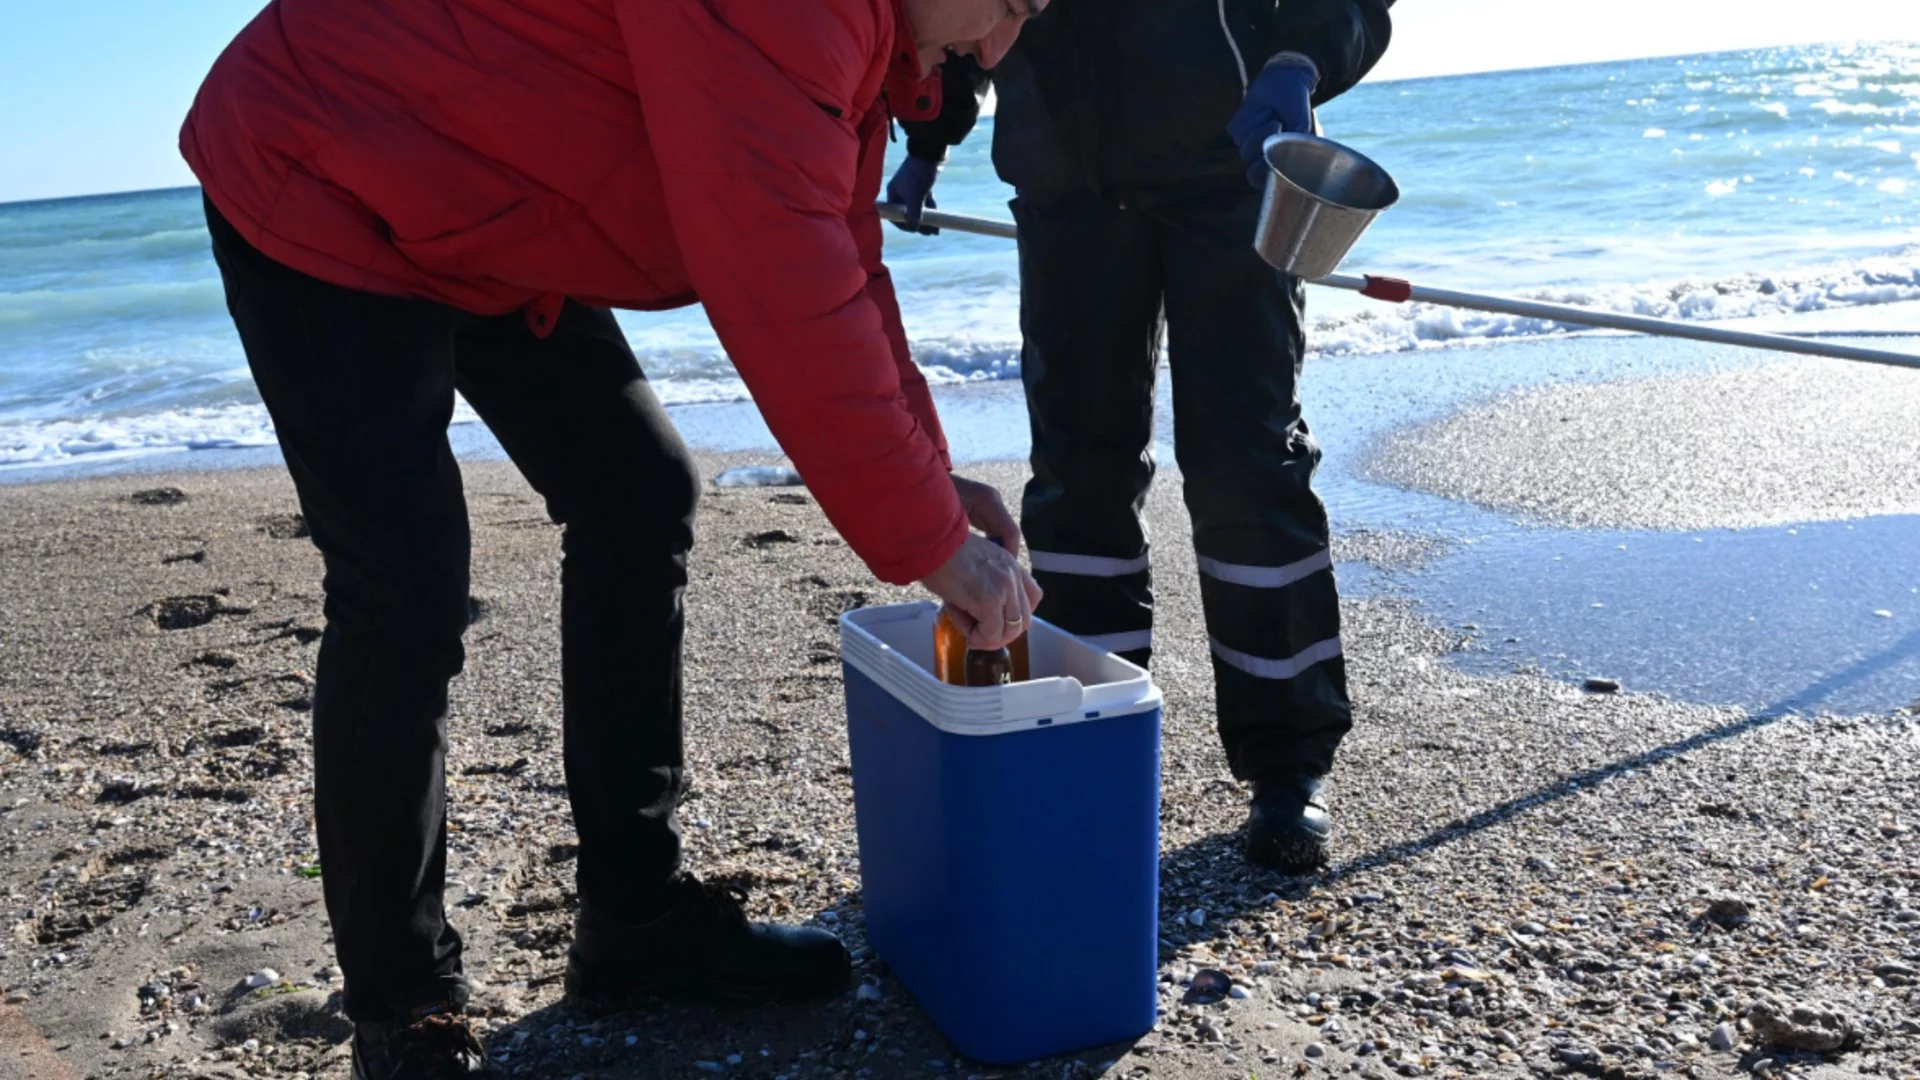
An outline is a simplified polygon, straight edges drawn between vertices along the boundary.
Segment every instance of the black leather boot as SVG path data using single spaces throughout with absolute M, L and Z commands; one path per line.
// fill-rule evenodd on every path
M 594 1010 L 624 1010 L 656 998 L 753 1004 L 829 997 L 845 991 L 851 978 L 851 960 L 840 940 L 825 931 L 748 922 L 741 905 L 744 893 L 685 876 L 673 885 L 676 900 L 664 915 L 646 924 L 623 923 L 583 899 L 565 977 L 568 1004 Z
M 414 1010 L 412 1019 L 405 1023 L 356 1023 L 352 1044 L 352 1080 L 461 1080 L 497 1076 L 478 1036 L 459 1013 L 450 1005 L 433 1005 Z
M 1287 774 L 1255 781 L 1248 823 L 1245 856 L 1249 863 L 1287 873 L 1301 873 L 1321 867 L 1327 862 L 1327 844 L 1331 827 L 1326 807 L 1320 796 L 1321 778 L 1303 774 Z

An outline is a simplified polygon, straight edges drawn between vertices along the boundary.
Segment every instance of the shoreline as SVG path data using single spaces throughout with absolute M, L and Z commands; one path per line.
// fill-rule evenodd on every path
M 1027 436 L 1022 387 L 1017 377 L 937 383 L 931 387 L 958 462 L 1000 461 L 1025 456 Z M 1598 330 L 1574 330 L 1548 334 L 1524 334 L 1434 342 L 1415 350 L 1312 352 L 1306 361 L 1305 394 L 1309 416 L 1316 412 L 1315 384 L 1328 377 L 1327 368 L 1349 364 L 1420 363 L 1454 366 L 1458 353 L 1526 354 L 1585 351 L 1598 343 L 1639 341 L 1654 354 L 1680 354 L 1698 345 Z M 100 476 L 123 476 L 176 471 L 218 471 L 280 464 L 277 446 L 258 446 L 99 451 L 51 463 L 18 463 L 0 466 L 0 487 Z M 1920 354 L 1920 299 L 1797 313 L 1711 320 L 1715 326 L 1861 341 Z M 751 399 L 680 403 L 666 406 L 691 447 L 699 452 L 780 453 Z M 478 418 L 449 426 L 449 438 L 460 460 L 498 460 L 505 455 Z M 1165 391 L 1166 359 L 1160 360 L 1160 397 L 1155 438 L 1171 459 L 1171 426 Z M 1784 354 L 1724 349 L 1745 364 L 1790 360 Z M 1375 304 L 1368 310 L 1387 316 L 1393 307 Z M 1340 291 L 1327 299 L 1352 299 Z M 1309 329 L 1310 343 L 1319 331 Z M 1553 381 L 1544 375 L 1533 382 Z

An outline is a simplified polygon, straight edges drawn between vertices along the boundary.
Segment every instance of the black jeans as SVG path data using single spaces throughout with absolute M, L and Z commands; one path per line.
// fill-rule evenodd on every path
M 681 841 L 673 813 L 682 792 L 682 598 L 699 482 L 689 456 L 609 311 L 569 303 L 549 338 L 537 339 L 520 316 L 478 317 L 431 302 L 380 296 L 327 284 L 268 259 L 208 205 L 209 228 L 230 311 L 325 565 L 325 633 L 320 644 L 314 697 L 315 805 L 324 890 L 351 1017 L 362 1022 L 396 1018 L 415 1005 L 464 993 L 460 937 L 445 919 L 445 729 L 449 681 L 464 665 L 461 637 L 469 621 L 469 529 L 461 476 L 446 437 L 457 390 L 482 417 L 565 531 L 562 545 L 562 659 L 565 769 L 579 846 L 579 892 L 610 911 L 640 918 L 656 907 L 677 869 Z
M 1175 443 L 1201 571 L 1202 599 L 1213 656 L 1219 731 L 1234 775 L 1248 780 L 1291 771 L 1324 775 L 1351 721 L 1326 511 L 1310 485 L 1320 454 L 1301 415 L 1298 384 L 1304 347 L 1301 286 L 1265 264 L 1250 246 L 1261 196 L 1236 184 L 1130 210 L 1088 194 L 1016 199 L 1022 288 L 1023 372 L 1031 423 L 1033 476 L 1024 493 L 1022 524 L 1044 597 L 1038 615 L 1145 665 L 1151 657 L 1153 599 L 1148 542 L 1140 511 L 1153 476 L 1152 419 L 1158 351 L 1164 328 L 1173 383 Z

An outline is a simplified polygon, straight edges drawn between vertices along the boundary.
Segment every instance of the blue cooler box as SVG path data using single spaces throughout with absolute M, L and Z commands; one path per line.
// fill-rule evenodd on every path
M 1146 671 L 1040 621 L 1029 632 L 1032 681 L 994 688 L 951 687 L 932 676 L 935 603 L 923 602 L 854 610 L 840 618 L 865 915 L 870 943 L 960 1053 L 981 1063 L 1013 1064 L 1139 1037 L 1155 1026 L 1156 1005 L 1161 696 Z

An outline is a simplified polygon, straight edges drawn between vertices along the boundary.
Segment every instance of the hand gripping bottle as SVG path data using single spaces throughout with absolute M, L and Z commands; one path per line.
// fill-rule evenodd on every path
M 950 684 L 964 686 L 988 686 L 1024 681 L 1031 678 L 1028 635 L 1026 631 L 1007 646 L 994 650 L 976 650 L 967 647 L 966 637 L 943 610 L 936 619 L 934 638 L 935 676 Z

